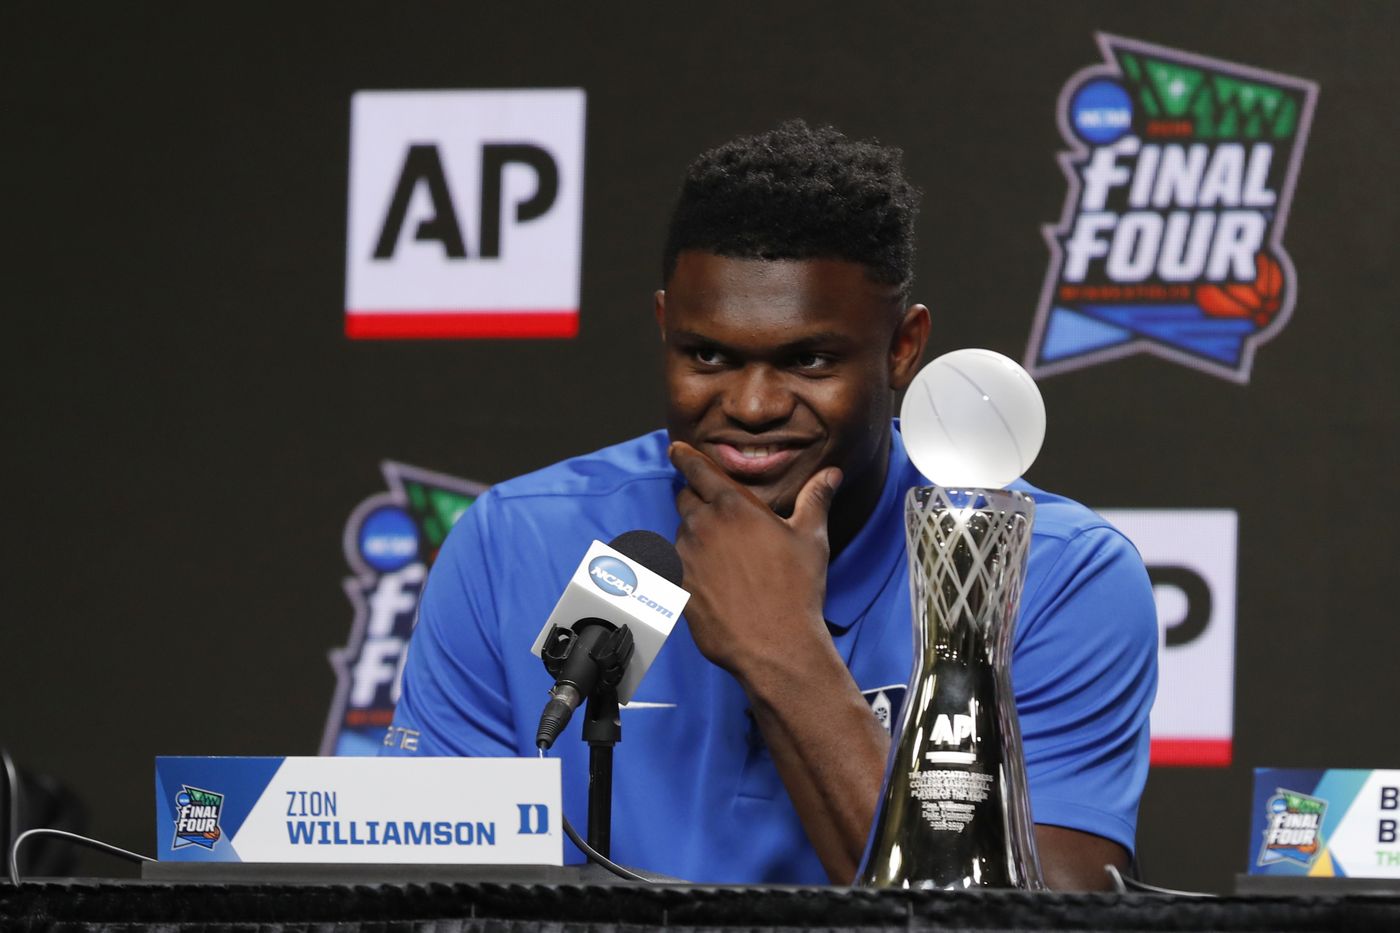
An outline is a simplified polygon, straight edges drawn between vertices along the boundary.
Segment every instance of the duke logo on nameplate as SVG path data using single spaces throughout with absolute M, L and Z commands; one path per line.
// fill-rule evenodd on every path
M 160 860 L 281 863 L 563 865 L 560 763 L 557 759 L 475 758 L 158 757 L 155 764 L 157 848 Z
M 447 91 L 359 91 L 352 100 L 346 292 L 346 334 L 353 339 L 573 337 L 578 331 L 581 246 L 585 96 L 581 88 Z

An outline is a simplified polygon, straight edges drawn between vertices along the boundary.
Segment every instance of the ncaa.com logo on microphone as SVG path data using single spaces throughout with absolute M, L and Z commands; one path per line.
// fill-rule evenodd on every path
M 634 599 L 665 618 L 674 618 L 675 612 L 656 600 L 639 592 L 639 581 L 635 570 L 624 561 L 609 555 L 600 555 L 588 563 L 588 578 L 597 588 L 612 596 Z
M 589 579 L 600 589 L 609 594 L 621 597 L 634 596 L 637 586 L 637 578 L 635 572 L 624 562 L 616 558 L 604 555 L 596 558 L 589 564 Z

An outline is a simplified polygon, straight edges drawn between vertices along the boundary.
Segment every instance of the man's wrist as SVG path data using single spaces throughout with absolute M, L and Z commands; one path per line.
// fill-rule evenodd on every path
M 743 688 L 753 705 L 774 708 L 782 705 L 783 701 L 811 689 L 828 689 L 832 682 L 850 678 L 849 674 L 827 631 L 823 620 L 817 619 L 782 629 L 804 633 L 777 644 L 770 643 L 753 652 L 745 653 L 730 671 Z

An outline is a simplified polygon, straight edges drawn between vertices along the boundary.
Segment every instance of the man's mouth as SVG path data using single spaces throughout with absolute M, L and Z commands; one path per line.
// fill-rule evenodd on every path
M 716 442 L 712 448 L 721 467 L 736 479 L 752 481 L 772 478 L 782 473 L 801 452 L 801 448 L 785 444 L 751 444 Z

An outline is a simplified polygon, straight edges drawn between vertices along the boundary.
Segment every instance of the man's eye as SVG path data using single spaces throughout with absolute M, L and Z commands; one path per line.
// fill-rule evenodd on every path
M 727 361 L 721 352 L 712 348 L 697 348 L 691 351 L 694 359 L 699 363 L 706 366 L 721 366 Z
M 827 355 L 816 353 L 802 353 L 794 357 L 794 365 L 801 370 L 821 370 L 831 365 L 832 359 Z

